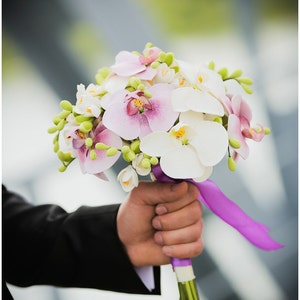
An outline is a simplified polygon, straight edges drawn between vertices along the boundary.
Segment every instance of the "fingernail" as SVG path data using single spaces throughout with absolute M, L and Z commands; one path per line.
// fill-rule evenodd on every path
M 168 212 L 165 206 L 161 205 L 158 205 L 156 208 L 156 212 L 158 215 L 162 215 L 167 213 Z
M 163 239 L 161 234 L 157 233 L 155 235 L 155 240 L 159 245 L 163 245 Z
M 156 229 L 162 229 L 162 227 L 161 223 L 158 219 L 154 219 L 153 222 L 153 227 Z

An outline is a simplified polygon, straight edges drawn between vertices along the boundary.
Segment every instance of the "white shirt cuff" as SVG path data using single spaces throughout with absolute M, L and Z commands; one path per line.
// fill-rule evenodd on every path
M 151 291 L 155 288 L 154 277 L 153 267 L 151 266 L 147 266 L 143 267 L 136 267 L 135 269 L 138 275 L 144 284 L 148 289 L 150 291 Z

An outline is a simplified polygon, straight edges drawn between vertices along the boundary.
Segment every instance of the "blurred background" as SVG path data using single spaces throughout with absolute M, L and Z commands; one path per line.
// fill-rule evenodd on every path
M 90 175 L 82 175 L 76 162 L 63 174 L 57 171 L 59 163 L 52 150 L 52 136 L 46 133 L 53 116 L 59 112 L 59 100 L 66 99 L 75 102 L 76 84 L 94 82 L 94 75 L 100 67 L 112 65 L 116 54 L 121 50 L 143 50 L 145 44 L 150 41 L 164 50 L 174 52 L 176 57 L 194 63 L 203 63 L 214 60 L 218 67 L 228 67 L 230 71 L 241 67 L 245 75 L 254 79 L 253 96 L 244 95 L 254 112 L 254 123 L 259 122 L 272 128 L 272 134 L 261 143 L 251 145 L 250 158 L 246 161 L 240 161 L 236 173 L 228 171 L 225 161 L 214 169 L 213 180 L 220 186 L 224 193 L 241 207 L 253 218 L 269 226 L 272 238 L 286 245 L 283 249 L 273 252 L 266 252 L 256 249 L 245 241 L 243 237 L 204 208 L 204 231 L 205 251 L 193 263 L 202 300 L 269 300 L 298 299 L 298 85 L 298 3 L 294 0 L 224 0 L 121 0 L 53 0 L 49 1 L 33 0 L 2 0 L 2 179 L 8 188 L 22 194 L 34 203 L 57 203 L 70 212 L 84 204 L 95 205 L 120 202 L 125 196 L 116 182 L 116 175 L 114 171 L 108 174 L 111 180 L 108 184 Z M 162 296 L 148 296 L 130 295 L 86 289 L 62 288 L 39 286 L 24 288 L 9 286 L 15 300 L 140 299 L 178 299 L 176 280 L 170 266 L 163 266 L 162 271 Z

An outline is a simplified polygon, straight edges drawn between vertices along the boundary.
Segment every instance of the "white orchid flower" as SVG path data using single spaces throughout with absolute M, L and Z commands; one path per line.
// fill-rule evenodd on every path
M 74 110 L 76 113 L 85 115 L 86 116 L 92 116 L 97 117 L 100 115 L 101 109 L 101 103 L 99 98 L 98 97 L 102 90 L 102 88 L 103 87 L 92 84 L 90 84 L 87 88 L 82 84 L 78 85 L 77 86 L 77 90 L 76 97 L 77 101 Z
M 130 192 L 133 188 L 138 186 L 138 176 L 136 172 L 130 164 L 129 166 L 128 166 L 122 170 L 120 172 L 117 178 L 119 180 L 122 187 L 125 192 Z
M 180 82 L 179 87 L 172 92 L 172 102 L 174 110 L 180 112 L 188 111 L 188 110 L 221 116 L 224 116 L 224 109 L 222 104 L 220 98 L 225 95 L 225 88 L 221 77 L 215 72 L 206 68 L 196 69 L 195 67 L 183 62 L 179 62 L 180 70 Z
M 141 141 L 140 148 L 143 152 L 151 156 L 155 156 L 160 157 L 160 165 L 165 174 L 173 178 L 184 179 L 191 178 L 197 181 L 204 181 L 211 175 L 213 166 L 217 164 L 223 158 L 226 153 L 228 145 L 228 135 L 223 126 L 216 122 L 202 120 L 197 122 L 191 120 L 192 126 L 187 123 L 180 122 L 168 132 L 154 132 L 146 136 Z M 187 114 L 184 120 L 188 120 Z

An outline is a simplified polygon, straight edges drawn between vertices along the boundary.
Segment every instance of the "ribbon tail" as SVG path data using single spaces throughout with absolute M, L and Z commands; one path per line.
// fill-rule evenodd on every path
M 225 196 L 219 188 L 212 180 L 207 180 L 203 182 L 199 182 L 191 181 L 198 187 L 199 191 L 200 201 L 202 201 L 210 210 L 227 223 L 233 227 L 238 231 L 250 242 L 257 247 L 264 250 L 268 251 L 280 249 L 284 246 L 278 243 L 271 238 L 268 234 L 269 229 L 263 224 L 257 222 L 252 219 L 237 205 Z

